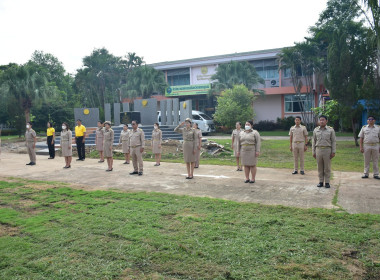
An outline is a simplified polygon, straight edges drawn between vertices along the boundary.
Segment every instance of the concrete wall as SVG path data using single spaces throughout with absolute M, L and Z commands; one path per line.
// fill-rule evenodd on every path
M 138 99 L 134 100 L 134 111 L 137 111 L 141 113 L 141 124 L 144 125 L 153 125 L 156 121 L 157 123 L 157 99 L 153 98 L 149 98 L 151 99 Z
M 110 103 L 106 103 L 105 106 L 104 110 L 105 112 L 105 121 L 111 121 L 111 107 Z
M 77 119 L 81 119 L 82 120 L 82 124 L 87 127 L 97 127 L 97 123 L 99 119 L 99 109 L 97 108 L 74 108 L 74 112 L 75 122 Z M 85 110 L 88 110 L 88 114 L 85 114 Z
M 192 100 L 188 100 L 180 102 L 180 123 L 184 122 L 186 119 L 187 118 L 193 119 L 192 118 Z
M 254 106 L 253 104 L 254 111 L 256 114 L 254 121 L 256 123 L 263 120 L 271 120 L 275 121 L 279 117 L 281 118 L 282 107 L 281 100 L 281 95 L 266 95 L 264 96 L 259 96 L 254 102 Z
M 120 103 L 114 103 L 114 124 L 115 126 L 119 126 L 120 124 Z

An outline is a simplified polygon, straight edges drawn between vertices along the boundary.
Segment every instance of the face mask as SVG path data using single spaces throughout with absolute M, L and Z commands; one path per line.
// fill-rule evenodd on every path
M 155 126 L 154 125 L 154 129 L 157 129 L 159 127 Z
M 66 128 L 66 126 L 62 126 L 62 129 L 65 130 Z
M 251 126 L 246 125 L 245 128 L 245 130 L 250 130 L 251 128 Z
M 29 129 L 30 127 L 30 125 L 26 125 L 26 128 Z

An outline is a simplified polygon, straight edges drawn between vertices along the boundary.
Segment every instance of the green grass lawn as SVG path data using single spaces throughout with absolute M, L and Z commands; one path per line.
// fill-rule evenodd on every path
M 67 185 L 53 183 L 14 179 L 0 182 L 0 279 L 236 279 L 379 279 L 380 273 L 380 215 L 352 215 L 333 210 L 313 209 L 309 210 L 278 206 L 266 206 L 249 203 L 242 203 L 213 199 L 153 193 L 123 193 L 115 191 L 85 191 L 71 188 Z
M 277 131 L 259 131 L 260 135 L 263 136 L 289 136 L 289 131 L 279 130 L 275 130 Z M 353 133 L 351 132 L 336 132 L 336 136 L 353 137 Z M 229 136 L 232 134 L 230 133 L 211 133 L 206 137 L 212 138 L 212 136 Z M 309 136 L 312 136 L 312 131 L 309 131 Z

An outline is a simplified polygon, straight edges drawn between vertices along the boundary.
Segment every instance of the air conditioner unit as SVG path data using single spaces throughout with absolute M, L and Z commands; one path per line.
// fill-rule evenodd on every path
M 274 79 L 270 81 L 271 88 L 272 87 L 279 87 L 279 79 Z

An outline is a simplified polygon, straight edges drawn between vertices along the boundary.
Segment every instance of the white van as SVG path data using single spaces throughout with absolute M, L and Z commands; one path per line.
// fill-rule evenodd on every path
M 193 110 L 192 113 L 192 121 L 198 124 L 199 129 L 202 131 L 202 134 L 206 135 L 210 132 L 214 132 L 215 131 L 215 127 L 213 121 L 211 117 L 200 111 L 197 111 Z M 161 111 L 158 111 L 157 114 L 157 121 L 161 126 Z

